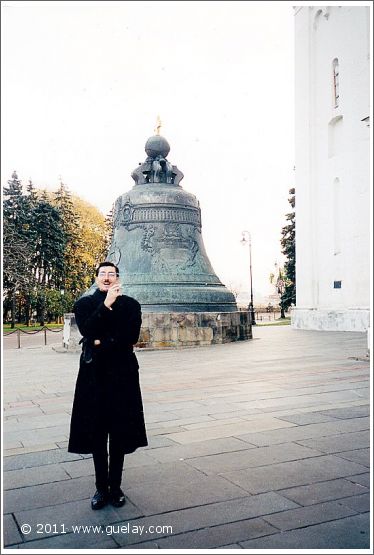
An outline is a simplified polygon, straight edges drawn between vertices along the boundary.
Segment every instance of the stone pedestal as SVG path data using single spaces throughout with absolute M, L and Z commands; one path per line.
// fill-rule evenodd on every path
M 199 312 L 193 313 L 189 312 L 183 313 L 179 312 L 167 313 L 142 313 L 142 325 L 139 340 L 135 348 L 142 349 L 146 348 L 157 349 L 177 348 L 187 346 L 201 346 L 252 339 L 252 331 L 250 315 L 247 311 L 239 311 L 235 312 Z M 63 347 L 69 350 L 80 350 L 79 341 L 81 337 L 75 321 L 74 314 L 64 314 L 65 321 L 63 339 Z
M 70 351 L 77 351 L 81 350 L 81 345 L 80 347 L 79 342 L 82 337 L 78 329 L 75 319 L 75 313 L 65 313 L 64 316 L 63 341 L 63 348 Z
M 217 344 L 248 339 L 252 339 L 252 332 L 249 313 L 245 311 L 235 312 L 199 312 L 143 313 L 142 318 L 142 326 L 139 341 L 136 347 L 143 348 L 153 348 L 158 349 Z

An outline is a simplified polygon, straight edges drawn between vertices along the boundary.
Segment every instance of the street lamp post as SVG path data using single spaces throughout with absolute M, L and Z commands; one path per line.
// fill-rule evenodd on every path
M 242 231 L 242 237 L 241 242 L 244 246 L 247 242 L 249 246 L 250 269 L 250 301 L 248 309 L 251 315 L 251 323 L 252 325 L 256 325 L 255 314 L 254 309 L 253 298 L 252 275 L 252 268 L 251 245 L 251 235 L 249 231 L 245 230 L 246 231 Z

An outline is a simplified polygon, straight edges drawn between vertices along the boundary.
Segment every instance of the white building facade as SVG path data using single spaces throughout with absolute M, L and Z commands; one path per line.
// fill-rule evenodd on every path
M 370 142 L 369 116 L 370 110 L 370 14 L 369 7 L 358 6 L 326 7 L 295 7 L 295 148 L 296 164 L 295 179 L 296 201 L 296 276 L 297 292 L 296 307 L 292 312 L 292 324 L 295 328 L 328 330 L 367 331 L 369 326 L 370 298 L 370 229 L 371 225 Z

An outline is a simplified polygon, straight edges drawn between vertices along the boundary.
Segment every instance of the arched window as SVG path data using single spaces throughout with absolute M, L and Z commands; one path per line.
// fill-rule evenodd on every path
M 337 58 L 336 57 L 333 61 L 332 65 L 333 71 L 333 107 L 336 108 L 339 106 L 339 63 Z

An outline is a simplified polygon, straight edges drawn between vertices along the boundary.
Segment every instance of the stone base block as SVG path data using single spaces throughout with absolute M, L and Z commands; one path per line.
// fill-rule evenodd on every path
M 369 309 L 327 309 L 297 308 L 291 309 L 291 323 L 292 327 L 299 329 L 338 331 L 352 331 L 363 332 L 367 331 L 369 327 L 370 317 Z
M 136 347 L 140 349 L 145 348 L 161 349 L 176 348 L 186 346 L 198 346 L 252 339 L 252 331 L 250 314 L 245 311 L 223 313 L 219 312 L 207 312 L 185 313 L 178 312 L 170 313 L 146 313 L 142 315 L 142 325 L 139 340 Z M 65 321 L 63 343 L 63 347 L 68 350 L 80 349 L 79 341 L 81 337 L 75 321 L 74 314 L 65 314 Z
M 241 311 L 228 313 L 216 312 L 209 312 L 183 313 L 179 312 L 169 313 L 148 313 L 144 315 L 139 341 L 137 345 L 138 348 L 152 348 L 156 349 L 169 348 L 176 348 L 186 346 L 198 346 L 252 339 L 252 332 L 249 313 Z

